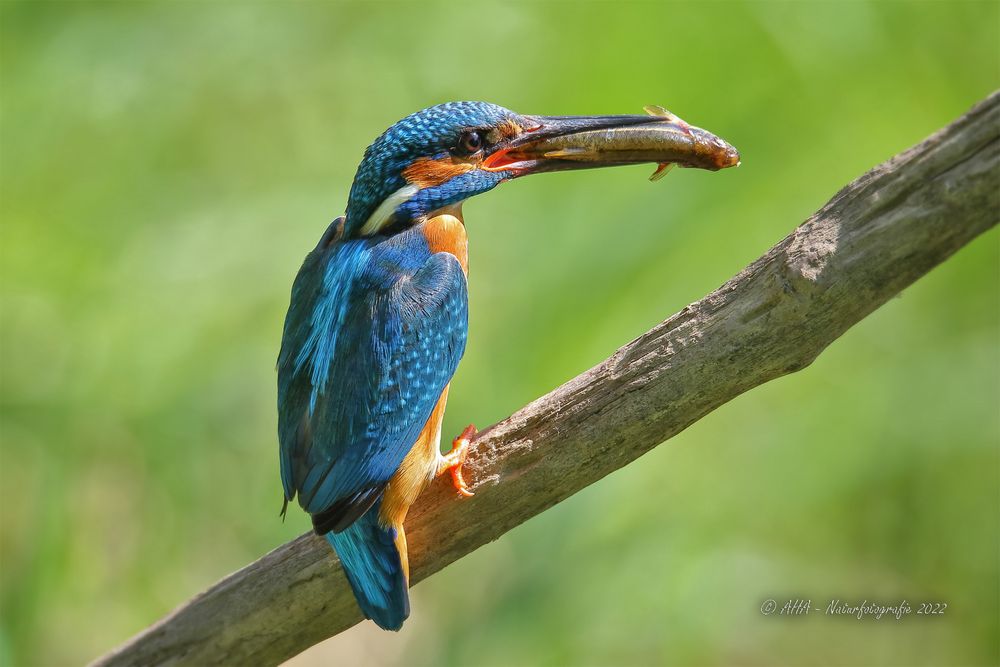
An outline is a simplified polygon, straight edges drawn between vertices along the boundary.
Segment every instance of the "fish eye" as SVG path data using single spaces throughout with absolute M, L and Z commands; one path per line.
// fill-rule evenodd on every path
M 460 138 L 457 148 L 460 153 L 464 155 L 470 155 L 477 152 L 483 147 L 484 141 L 482 134 L 476 130 L 471 130 L 463 133 Z

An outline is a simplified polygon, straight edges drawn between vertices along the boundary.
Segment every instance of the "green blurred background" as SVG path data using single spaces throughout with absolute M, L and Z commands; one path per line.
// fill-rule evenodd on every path
M 330 219 L 341 213 L 361 151 L 384 128 L 415 109 L 453 99 L 486 99 L 528 114 L 629 113 L 654 102 L 731 140 L 744 153 L 742 168 L 717 174 L 680 170 L 651 185 L 648 167 L 549 175 L 507 185 L 466 205 L 472 254 L 470 346 L 454 382 L 445 429 L 489 424 L 592 365 L 666 316 L 713 289 L 774 244 L 852 178 L 949 122 L 1000 84 L 1000 5 L 996 2 L 768 3 L 384 3 L 4 2 L 2 6 L 2 468 L 2 626 L 0 662 L 11 665 L 79 665 L 124 640 L 218 578 L 308 529 L 302 512 L 279 521 L 274 364 L 292 277 Z M 721 408 L 669 443 L 414 588 L 412 620 L 398 636 L 359 626 L 299 656 L 293 664 L 386 664 L 985 665 L 999 662 L 1000 392 L 1000 244 L 993 230 L 850 331 L 805 371 L 768 384 Z M 763 599 L 947 601 L 945 617 L 886 621 L 762 617 Z

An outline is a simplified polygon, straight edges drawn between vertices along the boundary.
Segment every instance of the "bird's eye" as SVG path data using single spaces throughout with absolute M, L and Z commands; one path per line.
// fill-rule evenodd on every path
M 484 140 L 482 134 L 478 131 L 468 131 L 463 133 L 459 141 L 458 148 L 459 152 L 465 155 L 470 155 L 475 153 L 483 147 Z

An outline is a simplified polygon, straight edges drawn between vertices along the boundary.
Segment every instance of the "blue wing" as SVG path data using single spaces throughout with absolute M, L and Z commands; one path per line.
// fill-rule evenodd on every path
M 343 530 L 374 504 L 414 443 L 464 353 L 467 330 L 467 282 L 456 258 L 448 253 L 430 253 L 419 231 L 396 234 L 392 239 L 330 242 L 328 234 L 307 258 L 294 283 L 278 364 L 278 399 L 282 481 L 287 501 L 298 495 L 301 506 L 313 516 L 318 533 Z

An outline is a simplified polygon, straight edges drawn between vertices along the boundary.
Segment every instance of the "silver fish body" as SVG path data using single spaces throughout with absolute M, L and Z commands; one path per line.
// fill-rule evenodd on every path
M 665 121 L 661 123 L 620 128 L 588 131 L 542 141 L 531 147 L 536 155 L 564 160 L 627 164 L 638 163 L 673 163 L 683 167 L 699 168 L 714 171 L 738 165 L 741 157 L 736 149 L 719 137 L 701 128 Z

